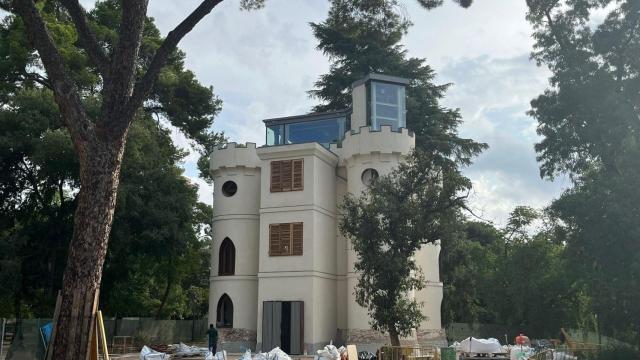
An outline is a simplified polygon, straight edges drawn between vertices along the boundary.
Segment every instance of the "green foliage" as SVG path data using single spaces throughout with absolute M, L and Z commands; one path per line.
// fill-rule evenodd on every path
M 557 337 L 560 328 L 579 328 L 592 331 L 596 330 L 592 323 L 593 316 L 589 309 L 591 299 L 584 285 L 576 280 L 573 270 L 574 266 L 567 255 L 565 226 L 557 221 L 553 213 L 525 207 L 515 207 L 505 228 L 498 229 L 489 224 L 467 221 L 456 233 L 455 242 L 443 242 L 441 260 L 442 280 L 444 284 L 443 319 L 444 323 L 457 322 L 503 324 L 532 336 L 542 338 Z
M 462 193 L 468 193 L 471 183 L 451 167 L 449 162 L 441 163 L 440 158 L 431 154 L 415 151 L 400 166 L 389 175 L 381 177 L 359 197 L 347 194 L 341 206 L 343 214 L 340 220 L 340 230 L 350 241 L 358 257 L 354 267 L 359 276 L 355 291 L 356 299 L 360 305 L 367 308 L 372 319 L 371 328 L 390 334 L 393 346 L 398 344 L 398 336 L 406 336 L 424 320 L 421 310 L 422 304 L 407 296 L 408 292 L 421 289 L 426 285 L 421 269 L 412 257 L 424 244 L 439 240 L 446 229 L 442 225 L 464 205 L 465 197 Z
M 197 188 L 186 180 L 179 163 L 187 154 L 172 143 L 169 132 L 175 127 L 184 133 L 203 157 L 223 137 L 209 128 L 222 105 L 211 89 L 201 85 L 190 71 L 184 68 L 184 53 L 176 50 L 163 70 L 158 82 L 130 130 L 124 156 L 113 228 L 102 280 L 101 306 L 108 315 L 152 316 L 182 318 L 202 315 L 206 308 L 206 293 L 209 262 L 208 251 L 212 211 L 211 207 L 197 202 Z M 76 196 L 79 190 L 78 161 L 71 139 L 64 125 L 38 57 L 25 38 L 24 25 L 19 18 L 8 14 L 0 25 L 0 122 L 0 286 L 0 316 L 51 316 L 55 295 L 60 286 L 73 224 Z M 77 42 L 78 38 L 66 12 L 55 2 L 39 2 L 50 31 L 65 60 L 69 72 L 78 85 L 89 113 L 96 114 L 101 106 L 100 90 L 101 82 L 93 65 Z M 120 12 L 119 1 L 98 2 L 89 15 L 90 25 L 103 46 L 111 48 L 117 40 Z M 142 71 L 161 42 L 160 33 L 149 17 L 146 23 L 138 68 Z
M 594 167 L 615 171 L 620 171 L 619 156 L 631 152 L 638 153 L 637 136 L 640 125 L 637 105 L 640 101 L 640 26 L 640 4 L 636 1 L 582 1 L 572 2 L 541 0 L 529 0 L 529 20 L 536 29 L 534 36 L 536 40 L 533 56 L 539 63 L 548 66 L 552 71 L 551 88 L 532 101 L 531 115 L 539 121 L 538 132 L 544 139 L 536 146 L 541 164 L 541 175 L 549 177 L 565 172 L 579 176 Z M 594 27 L 591 16 L 595 10 L 602 9 L 609 4 L 613 5 L 603 22 Z
M 549 178 L 562 174 L 571 175 L 575 185 L 551 205 L 552 214 L 566 224 L 567 257 L 571 263 L 572 275 L 580 285 L 585 287 L 591 299 L 591 309 L 597 316 L 603 332 L 636 344 L 640 343 L 640 312 L 634 304 L 640 293 L 640 248 L 637 243 L 640 233 L 640 210 L 637 186 L 640 164 L 640 145 L 638 139 L 640 120 L 640 1 L 567 1 L 529 0 L 528 19 L 535 28 L 534 58 L 551 69 L 550 88 L 532 102 L 530 114 L 538 120 L 538 133 L 544 138 L 536 147 L 542 175 Z M 597 12 L 605 16 L 601 22 L 593 16 Z
M 496 254 L 494 250 L 502 248 L 503 240 L 502 235 L 499 230 L 487 223 L 468 221 L 458 216 L 447 225 L 448 232 L 442 238 L 440 260 L 440 274 L 443 284 L 442 319 L 443 324 L 448 324 L 454 322 L 479 323 L 491 323 L 495 321 L 495 316 L 482 298 L 480 293 L 486 285 L 485 275 L 491 271 L 491 264 Z

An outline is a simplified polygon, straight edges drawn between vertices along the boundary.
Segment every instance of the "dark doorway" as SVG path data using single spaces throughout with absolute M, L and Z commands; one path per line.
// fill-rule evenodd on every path
M 230 298 L 226 293 L 220 297 L 217 307 L 216 327 L 221 328 L 233 328 L 233 304 Z
M 301 301 L 265 301 L 263 304 L 263 322 L 262 333 L 263 351 L 268 351 L 276 347 L 280 347 L 284 352 L 294 355 L 300 355 L 303 351 L 304 335 L 303 337 L 304 321 L 304 303 Z

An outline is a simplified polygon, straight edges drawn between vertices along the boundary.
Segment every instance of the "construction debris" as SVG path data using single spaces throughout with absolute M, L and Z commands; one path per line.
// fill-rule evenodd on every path
M 253 358 L 253 360 L 291 360 L 291 359 L 288 354 L 287 354 L 278 347 L 277 347 L 266 353 L 257 353 Z
M 470 337 L 461 341 L 459 347 L 459 351 L 466 353 L 489 354 L 502 353 L 503 349 L 501 345 L 498 340 L 494 338 L 484 339 L 479 339 Z
M 150 348 L 144 345 L 140 353 L 140 360 L 160 360 L 169 359 L 169 358 L 167 354 L 155 351 Z
M 173 357 L 186 357 L 205 356 L 209 353 L 209 349 L 205 347 L 190 346 L 185 344 L 181 342 L 175 346 L 175 350 L 172 354 Z
M 323 350 L 317 350 L 318 360 L 340 360 L 343 354 L 347 352 L 347 350 L 344 346 L 337 348 L 332 344 L 330 344 L 325 346 Z

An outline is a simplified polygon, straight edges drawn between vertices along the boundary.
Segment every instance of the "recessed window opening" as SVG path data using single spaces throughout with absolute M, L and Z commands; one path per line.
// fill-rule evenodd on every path
M 364 185 L 369 186 L 370 186 L 375 183 L 375 182 L 379 177 L 378 171 L 372 168 L 369 168 L 364 170 L 361 176 L 361 179 Z
M 235 271 L 235 247 L 233 243 L 229 238 L 225 238 L 222 243 L 220 247 L 219 256 L 219 269 L 218 276 L 225 276 L 234 275 Z
M 233 181 L 226 181 L 222 186 L 222 192 L 224 196 L 229 197 L 235 195 L 238 189 L 238 188 L 237 184 Z
M 391 126 L 393 131 L 398 131 L 398 129 L 406 127 L 405 100 L 405 87 L 400 85 L 373 81 L 371 84 L 371 125 L 373 130 L 380 130 L 381 126 Z

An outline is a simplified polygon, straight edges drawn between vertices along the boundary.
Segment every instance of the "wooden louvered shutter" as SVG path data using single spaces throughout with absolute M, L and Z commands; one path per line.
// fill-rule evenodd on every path
M 269 227 L 269 255 L 274 256 L 281 255 L 280 236 L 280 224 L 271 224 Z
M 270 185 L 271 192 L 282 192 L 281 173 L 282 173 L 281 168 L 281 162 L 279 161 L 272 161 L 271 164 L 271 187 Z
M 292 233 L 291 228 L 291 224 L 287 223 L 285 224 L 280 224 L 280 245 L 281 251 L 280 255 L 290 255 L 291 253 L 291 235 Z
M 303 255 L 303 223 L 299 223 L 295 223 L 291 224 L 292 226 L 292 246 L 291 255 Z
M 280 160 L 281 182 L 281 191 L 292 191 L 292 160 Z
M 297 159 L 292 161 L 292 190 L 303 190 L 304 186 L 304 159 Z

